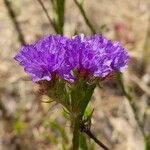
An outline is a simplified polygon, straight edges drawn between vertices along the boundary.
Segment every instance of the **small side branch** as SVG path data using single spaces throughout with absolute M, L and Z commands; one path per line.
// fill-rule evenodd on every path
M 145 134 L 143 126 L 140 121 L 138 116 L 136 107 L 134 102 L 130 94 L 131 93 L 128 93 L 125 87 L 121 74 L 118 73 L 117 77 L 118 75 L 118 82 L 122 91 L 123 94 L 126 98 L 131 108 L 135 119 L 138 126 L 141 131 L 142 134 L 144 138 L 146 138 L 146 134 Z
M 94 28 L 90 22 L 87 16 L 86 15 L 85 11 L 80 3 L 76 0 L 74 0 L 74 1 L 76 5 L 80 11 L 85 21 L 85 22 L 89 28 L 91 30 L 92 34 L 96 34 L 96 32 Z
M 83 132 L 89 136 L 89 138 L 93 139 L 95 143 L 96 143 L 102 148 L 105 150 L 110 150 L 108 147 L 95 137 L 95 135 L 91 132 L 89 128 L 88 128 L 84 125 L 83 124 L 80 128 L 81 132 Z
M 56 28 L 55 24 L 49 15 L 47 10 L 42 1 L 43 0 L 37 0 L 41 6 L 50 24 L 50 26 L 51 24 L 54 29 L 56 32 Z
M 19 40 L 22 45 L 25 45 L 26 44 L 25 39 L 19 24 L 16 18 L 16 15 L 13 9 L 9 0 L 4 0 L 4 2 L 8 11 L 10 18 L 11 18 L 15 28 L 16 28 L 17 32 L 18 32 Z

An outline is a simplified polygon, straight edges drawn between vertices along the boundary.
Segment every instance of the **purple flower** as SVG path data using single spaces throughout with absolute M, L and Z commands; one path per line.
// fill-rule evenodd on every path
M 19 53 L 15 56 L 15 60 L 19 62 L 20 65 L 24 67 L 25 72 L 26 72 L 31 76 L 33 81 L 36 82 L 42 80 L 51 80 L 53 74 L 57 74 L 62 77 L 61 66 L 64 60 L 64 56 L 68 39 L 59 35 L 54 35 L 56 36 L 51 35 L 40 40 L 34 44 L 29 45 L 22 47 Z
M 66 48 L 70 49 L 66 51 L 65 59 L 67 66 L 69 66 L 71 71 L 69 72 L 71 73 L 69 77 L 71 80 L 73 77 L 73 70 L 77 70 L 79 74 L 90 75 L 101 78 L 105 77 L 110 74 L 113 70 L 120 72 L 122 72 L 127 66 L 128 57 L 129 57 L 125 51 L 117 41 L 113 43 L 109 40 L 99 35 L 94 35 L 96 36 L 89 37 L 75 36 L 72 40 L 69 46 Z
M 71 39 L 58 35 L 52 36 L 52 35 L 42 39 L 34 44 L 30 45 L 24 46 L 21 50 L 16 56 L 15 58 L 25 70 L 32 78 L 35 82 L 43 80 L 48 80 L 48 81 L 52 79 L 53 74 L 57 74 L 62 79 L 70 81 L 74 81 L 76 78 L 75 72 L 80 76 L 87 76 L 98 77 L 102 78 L 105 77 L 115 70 L 115 71 L 122 72 L 127 66 L 127 62 L 129 57 L 127 53 L 123 48 L 118 42 L 114 42 L 114 43 L 100 35 L 97 35 L 89 37 L 76 36 Z
M 105 54 L 110 60 L 111 58 L 110 62 L 111 60 L 111 65 L 110 65 L 113 70 L 120 72 L 124 71 L 124 70 L 127 66 L 127 64 L 129 57 L 127 53 L 124 48 L 123 48 L 119 42 L 114 42 L 114 43 L 111 41 L 100 35 L 96 35 L 92 37 L 87 37 L 86 40 L 91 45 L 93 49 L 94 50 L 98 51 L 101 56 Z

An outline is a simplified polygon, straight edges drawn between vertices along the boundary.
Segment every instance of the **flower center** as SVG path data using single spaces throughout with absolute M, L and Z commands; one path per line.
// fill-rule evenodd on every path
M 86 69 L 81 69 L 79 72 L 79 78 L 85 78 L 83 79 L 88 78 L 89 74 L 89 71 Z

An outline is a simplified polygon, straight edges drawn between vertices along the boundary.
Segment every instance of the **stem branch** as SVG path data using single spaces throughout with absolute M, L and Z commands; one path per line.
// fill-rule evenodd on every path
M 41 6 L 49 22 L 53 27 L 56 33 L 56 28 L 55 24 L 48 13 L 48 12 L 42 1 L 43 0 L 37 0 Z
M 16 15 L 9 0 L 4 0 L 5 5 L 8 11 L 9 15 L 11 19 L 18 34 L 19 40 L 22 45 L 25 45 L 26 44 L 24 36 L 19 24 L 19 21 L 18 23 Z
M 85 11 L 80 3 L 76 0 L 74 0 L 74 1 L 76 5 L 80 11 L 80 13 L 81 13 L 83 17 L 85 22 L 89 28 L 91 30 L 92 34 L 96 34 L 96 31 L 90 22 L 87 16 L 86 15 Z
M 139 127 L 144 138 L 146 137 L 143 126 L 140 121 L 137 113 L 136 107 L 134 103 L 130 94 L 126 91 L 122 78 L 121 74 L 118 74 L 118 81 L 124 96 L 125 96 L 128 101 L 133 113 L 133 114 L 138 126 Z

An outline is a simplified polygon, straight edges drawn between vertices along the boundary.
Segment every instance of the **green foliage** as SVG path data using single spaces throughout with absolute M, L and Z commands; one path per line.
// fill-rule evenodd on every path
M 55 136 L 52 135 L 48 133 L 45 133 L 44 136 L 48 141 L 54 144 L 58 144 L 58 141 Z
M 69 90 L 71 90 L 70 94 L 71 98 L 71 117 L 74 130 L 73 133 L 73 150 L 78 150 L 79 145 L 80 141 L 80 132 L 79 132 L 81 124 L 83 123 L 84 114 L 88 104 L 90 100 L 96 85 L 95 84 L 91 84 L 91 85 L 84 80 L 80 79 L 80 80 L 76 82 L 74 86 Z M 92 115 L 92 113 L 91 112 L 86 118 L 88 122 Z
M 51 84 L 47 82 L 44 83 L 44 86 L 47 87 L 48 92 L 47 95 L 56 102 L 62 104 L 64 108 L 64 109 L 70 117 L 72 125 L 73 129 L 74 127 L 73 136 L 73 141 L 74 145 L 73 150 L 77 150 L 79 146 L 80 141 L 79 143 L 80 129 L 82 123 L 83 123 L 90 126 L 91 119 L 93 111 L 86 111 L 87 105 L 88 105 L 93 93 L 96 86 L 96 82 L 95 82 L 91 84 L 81 78 L 76 81 L 74 85 L 73 83 L 72 85 L 63 81 L 57 80 L 59 79 L 54 80 L 54 83 L 51 83 Z M 66 134 L 63 128 L 57 124 L 53 122 L 48 122 L 48 126 L 53 129 L 62 137 L 63 141 L 63 143 L 68 143 L 67 135 Z
M 150 135 L 146 138 L 145 139 L 145 150 L 150 150 Z
M 47 119 L 49 120 L 45 120 L 44 125 L 46 128 L 50 128 L 51 129 L 56 133 L 59 138 L 55 138 L 57 137 L 49 133 L 45 133 L 44 135 L 46 138 L 48 140 L 54 144 L 56 144 L 60 143 L 59 139 L 60 140 L 61 139 L 61 143 L 62 149 L 63 149 L 65 150 L 67 145 L 68 145 L 69 142 L 67 133 L 65 132 L 64 127 L 55 122 L 51 121 L 53 120 Z
M 65 133 L 64 127 L 61 126 L 54 122 L 51 122 L 50 125 L 50 127 L 56 131 L 62 138 L 63 142 L 66 144 L 68 144 L 68 138 L 66 132 Z
M 18 118 L 13 122 L 13 131 L 16 132 L 14 133 L 18 135 L 21 134 L 22 130 L 24 129 L 24 125 L 22 121 Z
M 69 106 L 70 104 L 69 99 L 69 95 L 67 90 L 66 85 L 64 81 L 57 80 L 54 84 L 50 85 L 46 82 L 45 84 L 44 82 L 44 86 L 47 86 L 48 91 L 47 95 L 53 100 L 58 103 L 62 104 L 67 110 L 69 110 Z M 47 84 L 49 85 L 46 85 Z

